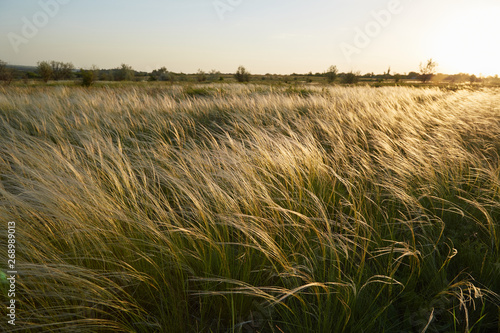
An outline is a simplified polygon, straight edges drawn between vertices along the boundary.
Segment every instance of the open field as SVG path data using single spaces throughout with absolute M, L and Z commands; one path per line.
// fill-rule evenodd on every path
M 7 221 L 16 221 L 16 266 L 18 271 L 16 295 L 16 326 L 8 325 L 5 317 L 0 322 L 1 331 L 76 332 L 495 332 L 499 331 L 500 279 L 500 91 L 492 89 L 445 91 L 436 88 L 307 86 L 301 88 L 268 85 L 216 84 L 195 86 L 163 85 L 83 88 L 75 87 L 0 87 L 0 269 L 7 270 Z M 2 302 L 6 305 L 8 284 L 3 282 Z

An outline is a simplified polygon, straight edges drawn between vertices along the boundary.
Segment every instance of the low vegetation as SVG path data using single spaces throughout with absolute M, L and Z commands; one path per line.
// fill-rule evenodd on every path
M 16 221 L 18 285 L 16 327 L 0 321 L 1 331 L 171 332 L 496 332 L 499 324 L 500 251 L 500 93 L 494 89 L 446 91 L 435 88 L 318 86 L 298 87 L 246 84 L 202 84 L 187 87 L 152 83 L 144 86 L 100 87 L 0 87 L 0 214 L 2 222 L 0 248 L 7 249 L 6 221 Z M 7 263 L 6 251 L 0 251 L 0 263 Z M 8 301 L 5 291 L 1 294 L 3 304 Z
M 245 67 L 241 66 L 239 66 L 235 74 L 235 79 L 239 82 L 249 82 L 251 77 L 251 74 L 247 71 Z
M 430 59 L 420 64 L 419 73 L 413 71 L 406 74 L 395 73 L 391 75 L 391 68 L 382 74 L 368 73 L 363 75 L 359 72 L 340 72 L 336 66 L 332 65 L 323 72 L 300 74 L 251 74 L 244 66 L 239 66 L 235 73 L 222 73 L 214 68 L 209 72 L 200 69 L 195 73 L 188 74 L 171 72 L 165 66 L 148 72 L 134 70 L 130 65 L 124 64 L 112 69 L 98 69 L 95 65 L 90 69 L 75 70 L 73 64 L 56 61 L 42 61 L 35 67 L 10 65 L 0 59 L 0 82 L 7 86 L 13 83 L 17 85 L 34 85 L 40 82 L 50 85 L 70 85 L 74 83 L 87 87 L 97 82 L 103 85 L 108 85 L 114 82 L 163 82 L 183 84 L 192 83 L 238 82 L 243 83 L 253 81 L 262 84 L 320 84 L 369 85 L 377 87 L 382 86 L 398 86 L 402 85 L 415 86 L 447 86 L 454 89 L 459 89 L 466 85 L 473 87 L 500 87 L 500 80 L 498 75 L 485 77 L 462 73 L 451 75 L 436 73 L 437 63 Z M 91 75 L 93 80 L 88 80 Z

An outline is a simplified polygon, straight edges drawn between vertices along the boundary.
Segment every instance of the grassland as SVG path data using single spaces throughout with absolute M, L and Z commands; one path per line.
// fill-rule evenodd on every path
M 7 221 L 17 222 L 17 326 L 8 325 L 5 317 L 0 322 L 2 331 L 65 332 L 498 332 L 500 279 L 500 90 L 449 91 L 403 87 L 278 87 L 270 85 L 215 84 L 194 86 L 164 85 L 83 88 L 73 87 L 0 87 L 0 268 L 7 269 Z M 2 303 L 9 302 L 3 283 Z

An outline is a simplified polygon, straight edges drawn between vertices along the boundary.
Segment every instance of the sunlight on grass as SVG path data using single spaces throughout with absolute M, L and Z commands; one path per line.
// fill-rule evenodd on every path
M 500 95 L 497 90 L 449 91 L 400 87 L 310 87 L 300 90 L 274 86 L 225 84 L 197 86 L 84 88 L 70 87 L 0 88 L 0 213 L 2 222 L 17 221 L 18 322 L 14 330 L 3 321 L 0 325 L 4 330 L 56 331 L 61 330 L 135 332 L 492 332 L 498 328 L 500 220 Z M 2 228 L 1 248 L 7 249 L 6 228 Z M 7 263 L 6 251 L 1 251 L 0 263 Z

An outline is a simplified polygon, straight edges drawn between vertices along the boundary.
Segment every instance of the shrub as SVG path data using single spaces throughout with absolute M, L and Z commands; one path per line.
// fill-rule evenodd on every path
M 134 70 L 131 66 L 124 64 L 122 64 L 120 68 L 118 68 L 116 73 L 115 78 L 118 81 L 133 81 L 135 76 Z
M 208 75 L 208 80 L 213 82 L 216 81 L 220 81 L 222 77 L 220 72 L 214 69 L 210 71 Z
M 171 80 L 171 76 L 166 67 L 162 67 L 162 68 L 155 70 L 151 73 L 149 77 L 149 81 L 169 81 Z
M 198 71 L 196 75 L 196 78 L 198 82 L 203 82 L 207 80 L 207 78 L 206 74 L 203 70 L 199 69 L 198 70 Z
M 99 70 L 95 67 L 91 68 L 93 69 L 87 70 L 80 69 L 80 71 L 82 79 L 82 85 L 86 87 L 89 87 L 94 84 L 94 82 L 98 79 L 99 75 Z
M 243 66 L 239 66 L 236 73 L 235 72 L 235 77 L 238 82 L 249 82 L 250 80 L 251 75 Z
M 52 78 L 53 72 L 52 66 L 51 66 L 49 62 L 45 61 L 41 61 L 43 62 L 38 62 L 37 67 L 37 69 L 38 73 L 44 82 L 46 83 Z
M 347 84 L 355 84 L 357 83 L 359 79 L 357 75 L 351 71 L 351 72 L 344 74 L 344 75 L 342 79 L 342 83 Z
M 0 60 L 0 81 L 2 81 L 7 85 L 9 85 L 12 81 L 14 78 L 14 74 L 12 69 L 8 67 L 6 62 Z
M 55 61 L 50 61 L 50 65 L 52 69 L 52 78 L 57 81 L 61 79 L 70 79 L 73 75 L 74 65 L 71 63 L 67 63 Z
M 338 71 L 337 67 L 332 65 L 332 66 L 329 67 L 325 74 L 327 79 L 328 83 L 333 83 L 336 79 L 338 75 Z
M 421 62 L 420 67 L 420 80 L 424 83 L 430 81 L 435 74 L 436 72 L 437 63 L 432 60 L 432 58 L 426 61 L 428 62 L 424 66 Z

